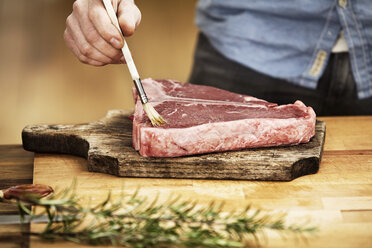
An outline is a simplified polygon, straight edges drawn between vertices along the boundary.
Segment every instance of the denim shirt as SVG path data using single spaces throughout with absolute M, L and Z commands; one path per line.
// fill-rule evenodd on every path
M 197 6 L 196 23 L 199 28 L 209 39 L 212 45 L 221 53 L 230 59 L 262 73 L 291 82 L 295 84 L 314 89 L 326 66 L 329 56 L 341 30 L 343 30 L 348 45 L 352 70 L 356 83 L 358 95 L 360 99 L 372 97 L 372 0 L 256 0 L 200 0 Z

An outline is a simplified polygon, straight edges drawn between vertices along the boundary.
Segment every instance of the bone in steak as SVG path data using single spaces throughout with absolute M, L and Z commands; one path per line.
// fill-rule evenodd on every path
M 195 154 L 260 147 L 291 145 L 308 142 L 315 133 L 316 114 L 311 107 L 306 107 L 301 101 L 297 101 L 293 104 L 279 106 L 250 96 L 238 94 L 212 87 L 179 82 L 172 80 L 158 80 L 146 79 L 142 82 L 151 104 L 168 123 L 158 128 L 152 126 L 142 107 L 140 100 L 137 96 L 135 89 L 133 91 L 136 103 L 133 122 L 133 146 L 142 156 L 151 157 L 174 157 Z

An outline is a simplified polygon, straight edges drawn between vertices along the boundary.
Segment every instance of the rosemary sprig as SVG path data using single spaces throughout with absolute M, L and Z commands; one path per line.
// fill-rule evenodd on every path
M 138 191 L 132 195 L 122 194 L 118 200 L 113 200 L 110 193 L 105 200 L 96 206 L 86 207 L 80 205 L 80 201 L 75 192 L 73 185 L 60 193 L 51 195 L 45 199 L 35 198 L 31 200 L 34 207 L 43 209 L 40 214 L 28 210 L 22 201 L 18 201 L 18 206 L 21 216 L 28 214 L 35 218 L 39 215 L 47 215 L 49 220 L 44 230 L 39 233 L 27 233 L 49 240 L 62 239 L 74 242 L 95 245 L 110 245 L 140 248 L 149 247 L 168 247 L 172 246 L 183 247 L 247 247 L 253 241 L 260 243 L 259 234 L 264 234 L 266 230 L 273 230 L 285 234 L 289 233 L 303 237 L 307 234 L 313 233 L 318 229 L 307 225 L 285 225 L 285 215 L 277 216 L 253 209 L 249 206 L 241 211 L 223 212 L 223 203 L 217 205 L 213 202 L 206 207 L 199 206 L 197 202 L 183 201 L 178 197 L 169 200 L 159 205 L 156 199 L 151 202 L 138 196 Z

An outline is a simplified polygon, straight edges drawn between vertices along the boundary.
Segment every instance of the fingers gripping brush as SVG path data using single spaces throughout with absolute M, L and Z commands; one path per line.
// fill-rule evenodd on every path
M 103 0 L 104 5 L 112 23 L 113 23 L 122 35 L 124 41 L 124 45 L 122 49 L 121 49 L 124 57 L 126 61 L 129 71 L 133 80 L 141 101 L 143 108 L 151 122 L 153 126 L 159 126 L 165 124 L 165 121 L 149 102 L 143 87 L 137 70 L 132 57 L 131 53 L 122 33 L 113 7 L 110 0 Z

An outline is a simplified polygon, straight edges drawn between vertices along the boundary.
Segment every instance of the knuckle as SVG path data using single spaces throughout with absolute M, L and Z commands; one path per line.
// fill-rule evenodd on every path
M 89 7 L 88 16 L 91 21 L 96 19 L 99 15 L 99 10 L 96 6 L 92 6 L 90 9 Z
M 96 34 L 98 33 L 92 32 L 87 32 L 86 36 L 86 40 L 91 44 L 93 44 L 97 42 L 99 38 L 100 37 Z
M 68 35 L 67 30 L 66 28 L 63 34 L 63 37 L 66 43 L 67 41 L 68 43 Z
M 81 62 L 86 64 L 88 61 L 86 57 L 83 55 L 81 54 L 77 56 L 78 58 Z
M 73 41 L 70 36 L 67 30 L 68 29 L 66 29 L 63 34 L 63 37 L 66 44 L 70 47 L 70 46 Z
M 88 14 L 88 18 L 93 25 L 97 30 L 100 36 L 102 36 L 105 40 L 109 40 L 107 39 L 111 38 L 111 32 L 110 27 L 106 28 L 101 28 L 97 27 L 97 21 L 102 19 L 102 17 L 100 15 L 102 14 L 98 8 L 99 7 L 91 7 Z M 97 39 L 97 37 L 92 37 L 95 39 Z
M 83 4 L 81 0 L 76 0 L 73 4 L 72 9 L 73 7 L 73 12 L 79 13 L 78 14 L 82 12 Z
M 101 29 L 100 34 L 103 38 L 105 40 L 108 42 L 109 42 L 112 37 L 112 33 L 111 33 L 106 30 L 102 30 Z
M 72 7 L 74 12 L 80 12 L 81 6 L 80 7 L 80 3 L 78 0 L 74 2 Z
M 66 25 L 67 27 L 71 27 L 72 21 L 72 14 L 70 14 L 66 19 Z
M 100 36 L 101 38 L 102 36 L 102 39 L 108 42 L 110 42 L 110 40 L 113 36 L 113 34 L 107 30 L 103 29 L 105 30 L 99 30 L 98 32 Z
M 81 50 L 81 52 L 84 56 L 88 57 L 92 57 L 91 56 L 93 52 L 93 47 L 89 45 L 84 45 Z

